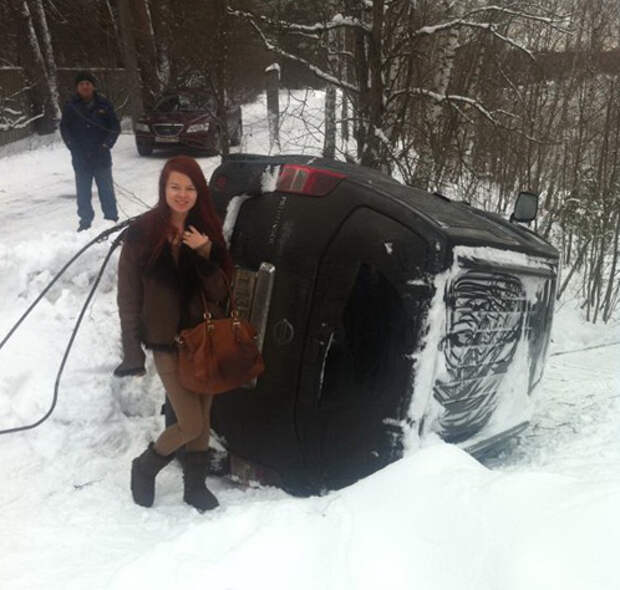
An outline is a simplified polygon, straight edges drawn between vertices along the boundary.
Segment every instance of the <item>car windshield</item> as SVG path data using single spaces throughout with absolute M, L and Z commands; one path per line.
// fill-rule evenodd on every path
M 157 103 L 154 110 L 159 113 L 187 112 L 204 111 L 215 111 L 215 106 L 213 97 L 208 95 L 193 94 L 189 95 L 185 94 L 178 94 L 174 95 L 168 95 L 161 98 Z

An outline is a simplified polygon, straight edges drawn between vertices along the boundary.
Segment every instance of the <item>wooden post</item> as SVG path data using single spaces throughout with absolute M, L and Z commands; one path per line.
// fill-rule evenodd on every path
M 336 88 L 334 84 L 327 84 L 325 95 L 325 104 L 324 108 L 325 114 L 325 133 L 323 151 L 323 157 L 333 159 L 335 158 L 336 130 Z M 337 39 L 335 30 L 333 29 L 328 32 L 328 60 L 331 74 L 337 75 L 338 60 L 337 55 Z
M 348 154 L 349 131 L 349 119 L 348 99 L 345 91 L 342 90 L 341 124 L 341 135 L 342 143 L 344 147 L 344 151 Z M 341 31 L 341 49 L 340 47 L 341 57 L 339 60 L 341 81 L 349 82 L 348 69 L 347 44 L 347 32 L 345 27 Z
M 279 91 L 280 69 L 279 64 L 275 63 L 266 68 L 265 72 L 266 80 L 267 108 L 267 114 L 269 130 L 269 140 L 270 146 L 269 151 L 272 152 L 275 147 L 278 152 L 282 151 L 279 136 Z

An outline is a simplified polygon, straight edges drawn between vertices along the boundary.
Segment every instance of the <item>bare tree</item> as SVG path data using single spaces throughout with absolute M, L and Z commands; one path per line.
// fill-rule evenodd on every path
M 122 37 L 122 44 L 125 66 L 128 75 L 130 111 L 134 127 L 138 118 L 144 110 L 142 98 L 140 73 L 138 67 L 133 21 L 131 11 L 130 0 L 118 0 L 120 29 Z
M 335 85 L 350 97 L 356 126 L 357 158 L 362 164 L 388 170 L 396 166 L 407 182 L 438 183 L 446 167 L 443 163 L 446 143 L 459 141 L 458 124 L 472 125 L 478 117 L 497 125 L 510 126 L 504 109 L 489 110 L 479 95 L 469 93 L 476 88 L 465 88 L 463 92 L 450 92 L 455 83 L 454 68 L 458 47 L 478 37 L 484 36 L 524 52 L 529 52 L 523 45 L 501 30 L 502 23 L 523 20 L 540 27 L 556 26 L 554 18 L 543 13 L 518 10 L 498 4 L 480 6 L 475 0 L 457 4 L 450 2 L 441 3 L 435 10 L 419 10 L 414 2 L 375 0 L 371 2 L 344 0 L 332 4 L 331 17 L 318 24 L 306 24 L 287 20 L 277 13 L 269 15 L 231 9 L 233 14 L 248 19 L 268 49 L 286 58 L 303 63 L 325 83 Z M 346 29 L 352 38 L 351 81 L 339 79 L 328 65 L 287 50 L 277 40 L 277 31 L 316 37 L 319 43 L 328 46 L 329 31 Z M 426 63 L 418 58 L 428 49 L 434 61 Z M 437 22 L 421 22 L 430 17 Z
M 148 0 L 131 0 L 131 14 L 133 26 L 134 40 L 136 51 L 136 59 L 140 74 L 143 104 L 148 107 L 152 107 L 156 98 L 160 95 L 163 87 L 163 82 L 166 77 L 159 69 L 161 62 L 158 56 L 158 49 Z
M 224 155 L 229 154 L 230 140 L 227 118 L 227 112 L 229 107 L 228 92 L 230 85 L 230 38 L 231 18 L 227 10 L 226 0 L 213 0 L 213 16 L 215 31 L 213 52 L 214 64 L 213 73 L 210 80 L 216 99 L 216 113 L 218 124 L 219 151 Z
M 55 58 L 52 40 L 43 3 L 43 0 L 30 0 L 35 23 L 45 64 L 46 83 L 49 89 L 49 94 L 55 111 L 53 114 L 55 121 L 59 121 L 61 113 L 59 106 L 60 102 L 58 90 L 57 74 Z
M 51 40 L 44 11 L 40 0 L 33 0 L 40 33 L 38 35 L 30 5 L 27 0 L 12 0 L 12 6 L 21 30 L 22 48 L 20 54 L 25 75 L 29 85 L 29 94 L 31 99 L 35 128 L 39 134 L 51 133 L 57 128 L 60 117 L 60 112 L 55 65 Z
M 170 53 L 170 39 L 171 31 L 170 24 L 173 18 L 172 12 L 169 0 L 158 0 L 150 3 L 151 11 L 151 18 L 153 27 L 154 37 L 156 47 L 157 67 L 161 88 L 163 89 L 170 85 L 171 80 L 174 76 L 172 68 Z

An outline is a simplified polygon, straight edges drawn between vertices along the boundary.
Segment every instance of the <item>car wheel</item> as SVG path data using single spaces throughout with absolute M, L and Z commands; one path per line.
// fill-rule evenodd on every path
M 153 143 L 146 141 L 140 141 L 136 140 L 136 146 L 137 150 L 140 156 L 147 156 L 152 154 L 153 150 Z

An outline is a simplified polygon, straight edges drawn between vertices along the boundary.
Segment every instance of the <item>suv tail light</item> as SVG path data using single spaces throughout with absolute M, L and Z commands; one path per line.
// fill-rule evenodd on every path
M 282 168 L 276 186 L 277 191 L 301 194 L 311 196 L 323 197 L 332 191 L 346 175 L 328 170 L 320 169 L 299 165 L 286 164 Z

